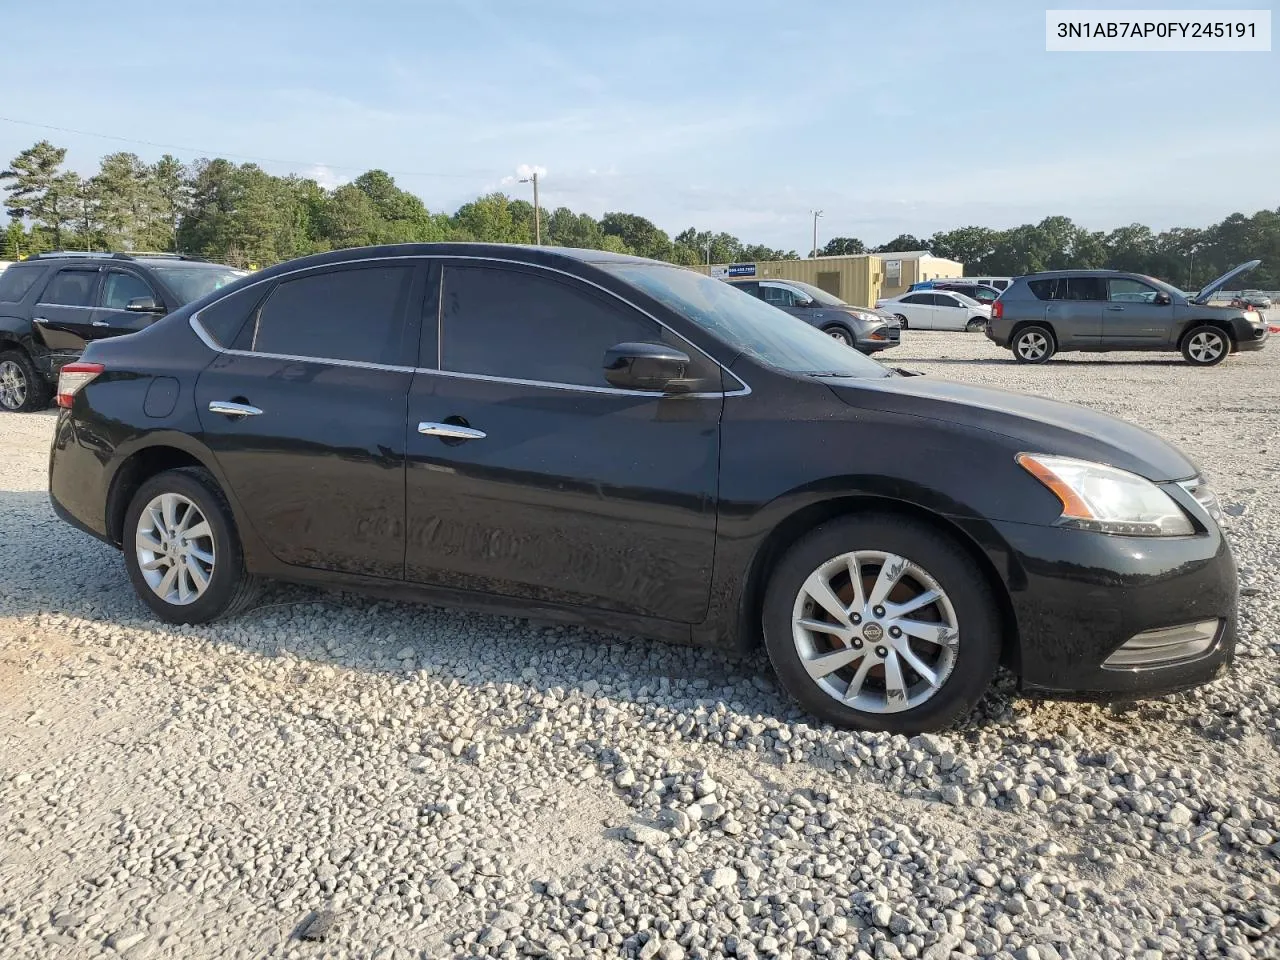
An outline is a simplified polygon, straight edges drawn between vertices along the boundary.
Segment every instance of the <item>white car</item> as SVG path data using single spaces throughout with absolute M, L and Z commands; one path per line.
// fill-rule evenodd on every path
M 950 291 L 918 291 L 905 293 L 893 298 L 877 300 L 875 309 L 893 314 L 899 318 L 903 329 L 931 330 L 978 331 L 983 329 L 991 316 L 991 308 L 965 295 Z

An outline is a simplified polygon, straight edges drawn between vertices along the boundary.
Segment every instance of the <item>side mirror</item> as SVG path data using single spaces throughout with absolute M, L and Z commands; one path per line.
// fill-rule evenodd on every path
M 139 312 L 144 313 L 161 312 L 163 308 L 158 305 L 153 297 L 147 296 L 133 298 L 127 302 L 125 309 L 130 312 Z
M 617 344 L 605 352 L 603 365 L 607 381 L 615 387 L 634 390 L 659 390 L 669 392 L 683 392 L 692 386 L 686 378 L 690 363 L 688 355 L 674 348 L 658 343 L 628 342 Z
M 1155 296 L 1154 301 L 1155 305 L 1169 305 L 1172 301 L 1169 293 L 1162 291 L 1158 291 Z
M 810 308 L 815 306 L 815 301 L 812 299 L 798 299 L 794 301 L 794 307 L 805 308 Z

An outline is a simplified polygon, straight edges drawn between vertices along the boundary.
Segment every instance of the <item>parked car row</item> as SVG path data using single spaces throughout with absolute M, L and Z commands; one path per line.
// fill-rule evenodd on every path
M 902 328 L 897 319 L 879 311 L 853 306 L 816 286 L 793 280 L 752 280 L 728 280 L 731 285 L 792 315 L 821 330 L 834 339 L 867 355 L 899 345 Z
M 197 624 L 246 609 L 261 577 L 343 585 L 742 651 L 762 643 L 785 689 L 813 715 L 835 724 L 910 733 L 943 727 L 971 709 L 1004 663 L 1027 690 L 1126 698 L 1203 683 L 1228 668 L 1236 642 L 1236 572 L 1216 501 L 1187 457 L 1154 434 L 1091 410 L 927 376 L 903 376 L 738 288 L 682 267 L 592 250 L 474 244 L 422 244 L 334 251 L 293 261 L 232 282 L 129 336 L 89 340 L 81 359 L 60 368 L 48 490 L 57 516 L 119 549 L 136 593 L 161 620 Z M 793 310 L 850 313 L 827 303 Z

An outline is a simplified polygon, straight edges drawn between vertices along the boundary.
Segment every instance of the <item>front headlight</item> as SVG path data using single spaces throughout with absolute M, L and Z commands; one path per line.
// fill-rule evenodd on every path
M 1188 517 L 1171 497 L 1152 482 L 1135 474 L 1102 464 L 1067 457 L 1022 453 L 1016 457 L 1017 462 L 1056 495 L 1062 503 L 1062 518 L 1068 525 L 1091 531 L 1130 536 L 1184 536 L 1193 534 L 1195 530 Z

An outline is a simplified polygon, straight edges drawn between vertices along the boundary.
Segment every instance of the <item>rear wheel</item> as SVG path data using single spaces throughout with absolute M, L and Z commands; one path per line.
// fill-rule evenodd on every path
M 823 332 L 833 339 L 847 346 L 853 347 L 854 342 L 853 337 L 846 329 L 840 326 L 834 325 L 823 329 Z
M 1018 362 L 1035 364 L 1047 362 L 1056 352 L 1056 344 L 1052 333 L 1048 328 L 1037 325 L 1030 325 L 1020 329 L 1009 344 L 1014 356 Z
M 1229 336 L 1219 328 L 1208 325 L 1201 325 L 1189 331 L 1183 339 L 1181 351 L 1186 361 L 1196 366 L 1211 366 L 1220 363 L 1231 351 L 1231 342 Z
M 783 686 L 805 709 L 828 722 L 847 727 L 912 733 L 942 728 L 972 708 L 990 684 L 1000 652 L 1000 626 L 991 589 L 960 546 L 926 525 L 897 517 L 857 516 L 835 520 L 817 528 L 794 545 L 776 566 L 766 591 L 762 623 L 768 653 Z
M 15 349 L 0 353 L 0 409 L 10 412 L 30 412 L 47 408 L 52 393 L 51 385 L 41 374 L 25 351 Z
M 242 611 L 256 596 L 256 582 L 245 570 L 242 551 L 229 506 L 212 475 L 200 467 L 166 471 L 143 482 L 126 512 L 123 549 L 129 576 L 139 596 L 160 618 L 173 623 L 199 623 Z

